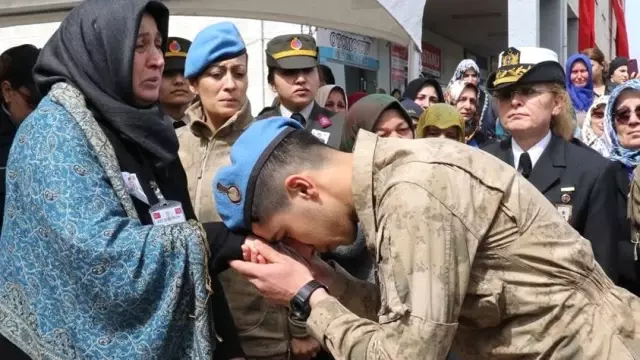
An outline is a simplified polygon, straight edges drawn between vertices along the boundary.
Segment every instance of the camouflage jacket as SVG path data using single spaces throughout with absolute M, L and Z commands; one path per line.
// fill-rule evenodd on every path
M 512 168 L 485 152 L 446 139 L 420 140 L 383 139 L 360 131 L 354 155 L 353 190 L 356 209 L 370 248 L 375 251 L 381 299 L 361 297 L 359 302 L 341 303 L 331 296 L 313 307 L 307 326 L 313 336 L 321 340 L 337 359 L 444 359 L 450 347 L 463 359 L 640 359 L 640 299 L 613 284 L 594 259 L 590 243 L 579 235 L 535 188 Z M 379 307 L 376 322 L 357 316 Z

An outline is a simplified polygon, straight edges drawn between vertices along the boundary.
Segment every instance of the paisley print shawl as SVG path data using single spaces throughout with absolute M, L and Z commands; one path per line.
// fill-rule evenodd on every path
M 82 94 L 72 86 L 60 83 L 55 85 L 31 116 L 21 125 L 12 148 L 7 169 L 7 190 L 5 224 L 0 241 L 0 316 L 0 333 L 34 359 L 176 359 L 212 359 L 213 321 L 206 305 L 210 289 L 207 267 L 208 250 L 203 228 L 195 221 L 169 226 L 143 226 L 139 221 L 131 199 L 126 191 L 113 149 L 86 105 Z

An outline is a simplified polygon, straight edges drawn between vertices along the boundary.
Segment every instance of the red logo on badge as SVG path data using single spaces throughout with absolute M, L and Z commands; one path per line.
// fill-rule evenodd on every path
M 327 117 L 323 115 L 318 120 L 322 128 L 326 128 L 332 125 L 332 124 L 331 120 Z
M 153 215 L 154 219 L 156 219 L 156 220 L 161 218 L 161 214 L 158 212 L 154 212 Z
M 182 214 L 182 209 L 180 208 L 176 208 L 175 211 L 176 214 L 178 215 Z

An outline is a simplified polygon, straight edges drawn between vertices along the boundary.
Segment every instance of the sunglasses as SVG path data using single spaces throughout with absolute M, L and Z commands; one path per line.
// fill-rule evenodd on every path
M 519 95 L 523 97 L 530 97 L 538 95 L 544 93 L 545 91 L 537 88 L 531 85 L 523 85 L 513 88 L 509 88 L 501 90 L 495 91 L 492 95 L 499 100 L 511 100 L 514 95 Z
M 619 109 L 614 113 L 614 117 L 615 121 L 619 123 L 624 124 L 628 123 L 631 117 L 632 110 L 631 109 L 627 107 L 622 107 L 624 108 Z M 640 106 L 638 106 L 632 111 L 634 112 L 637 119 L 640 119 Z

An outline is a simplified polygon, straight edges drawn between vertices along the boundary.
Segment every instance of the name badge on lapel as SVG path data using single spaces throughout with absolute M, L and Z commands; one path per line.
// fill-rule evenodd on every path
M 329 132 L 321 131 L 316 129 L 312 129 L 311 133 L 316 137 L 322 141 L 327 145 L 331 134 Z
M 149 205 L 148 199 L 135 173 L 122 172 L 121 174 L 123 178 L 127 192 L 133 197 L 134 197 L 148 205 Z
M 556 205 L 557 209 L 564 219 L 568 222 L 572 219 L 572 206 L 571 204 L 572 200 L 571 193 L 575 192 L 575 187 L 571 186 L 572 187 L 565 187 L 561 188 L 562 195 L 560 199 L 562 203 Z
M 149 210 L 150 215 L 154 225 L 173 225 L 187 221 L 186 220 L 181 203 L 179 201 L 167 200 L 164 197 L 155 182 L 151 182 L 151 186 L 159 202 L 151 207 Z

